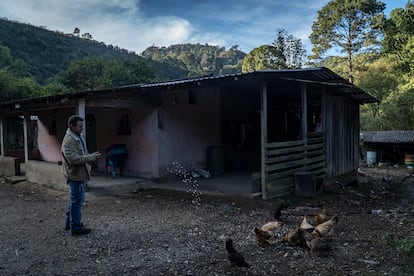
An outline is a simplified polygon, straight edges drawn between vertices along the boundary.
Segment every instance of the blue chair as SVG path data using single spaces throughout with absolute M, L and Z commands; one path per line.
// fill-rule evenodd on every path
M 111 167 L 112 173 L 112 177 L 116 179 L 116 171 L 118 167 L 119 169 L 119 175 L 122 175 L 123 170 L 124 166 L 125 160 L 128 155 L 125 144 L 113 144 L 105 150 L 106 156 L 105 172 L 105 176 L 109 175 L 108 174 L 108 167 Z

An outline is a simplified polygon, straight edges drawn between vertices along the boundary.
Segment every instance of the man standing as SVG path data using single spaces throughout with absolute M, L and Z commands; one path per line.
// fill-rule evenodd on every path
M 77 115 L 69 116 L 68 123 L 68 128 L 64 137 L 61 148 L 62 158 L 62 171 L 67 181 L 69 188 L 69 205 L 66 214 L 66 230 L 71 230 L 72 236 L 77 236 L 87 234 L 91 232 L 91 230 L 83 226 L 81 214 L 81 210 L 84 199 L 86 181 L 90 179 L 90 169 L 91 167 L 89 163 L 98 159 L 102 156 L 98 151 L 90 154 L 87 151 L 86 145 L 81 135 L 83 128 L 83 118 Z

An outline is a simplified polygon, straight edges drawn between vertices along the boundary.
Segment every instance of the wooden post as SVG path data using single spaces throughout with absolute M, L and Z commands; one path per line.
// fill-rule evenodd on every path
M 4 116 L 0 116 L 0 150 L 1 156 L 5 156 L 5 152 L 3 151 L 5 151 L 4 138 Z
M 29 150 L 28 143 L 29 145 L 28 138 L 28 129 L 30 122 L 30 116 L 26 111 L 24 114 L 23 127 L 24 145 L 24 162 L 26 163 L 29 159 Z
M 78 115 L 84 119 L 84 129 L 82 133 L 81 134 L 86 144 L 86 113 L 85 111 L 86 107 L 86 103 L 85 98 L 80 98 L 76 107 L 76 111 L 75 111 L 77 115 Z
M 308 119 L 307 118 L 307 92 L 305 84 L 302 84 L 301 91 L 301 98 L 302 112 L 301 116 L 302 122 L 302 138 L 305 142 L 306 143 L 307 138 L 307 134 L 308 130 L 307 123 Z
M 266 145 L 268 141 L 267 128 L 267 87 L 266 83 L 262 83 L 260 88 L 261 102 L 261 182 L 262 198 L 265 199 L 267 198 L 266 191 Z
M 302 84 L 301 89 L 301 103 L 302 109 L 301 120 L 302 124 L 301 128 L 302 136 L 302 140 L 304 141 L 305 149 L 304 151 L 305 155 L 305 164 L 304 166 L 306 171 L 307 169 L 307 160 L 306 162 L 307 156 L 307 135 L 308 129 L 307 124 L 308 126 L 307 109 L 307 94 L 306 85 L 304 84 Z

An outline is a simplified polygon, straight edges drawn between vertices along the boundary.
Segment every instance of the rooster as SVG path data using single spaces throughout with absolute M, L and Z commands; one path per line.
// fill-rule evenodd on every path
M 321 224 L 317 225 L 314 229 L 312 233 L 314 233 L 321 237 L 327 236 L 328 235 L 332 233 L 334 227 L 338 222 L 338 217 L 335 215 L 328 220 Z
M 226 249 L 228 257 L 228 258 L 233 266 L 244 267 L 248 267 L 249 265 L 244 259 L 244 258 L 241 253 L 240 253 L 233 247 L 233 243 L 232 239 L 227 239 L 225 245 L 226 243 Z

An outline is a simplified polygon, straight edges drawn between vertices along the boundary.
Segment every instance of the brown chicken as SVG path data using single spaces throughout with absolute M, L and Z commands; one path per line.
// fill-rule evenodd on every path
M 269 242 L 268 241 L 272 236 L 270 232 L 262 230 L 261 228 L 255 227 L 254 230 L 254 239 L 257 244 L 261 246 L 265 245 Z
M 307 246 L 310 250 L 311 254 L 313 255 L 320 252 L 325 251 L 330 249 L 328 242 L 319 237 L 318 234 L 314 233 L 310 233 L 305 231 L 303 231 L 303 237 L 305 241 Z
M 308 232 L 312 232 L 314 228 L 314 226 L 310 224 L 307 220 L 307 216 L 305 215 L 301 224 L 300 225 L 300 229 L 301 229 Z
M 313 231 L 312 233 L 316 233 L 318 236 L 323 237 L 330 235 L 333 231 L 334 226 L 338 223 L 338 217 L 335 215 L 330 218 L 330 219 L 323 223 L 316 226 Z
M 288 232 L 288 233 L 284 235 L 281 241 L 282 243 L 286 243 L 293 246 L 295 245 L 299 245 L 303 243 L 303 236 L 302 232 L 304 232 L 302 229 L 298 228 L 299 229 L 292 230 Z
M 250 265 L 246 262 L 245 262 L 244 258 L 241 253 L 240 253 L 233 247 L 233 243 L 232 239 L 227 239 L 226 242 L 226 249 L 228 257 L 228 258 L 233 266 L 243 267 L 247 267 Z
M 277 221 L 271 221 L 273 222 L 269 222 L 263 225 L 260 229 L 264 231 L 271 232 L 275 230 L 280 227 L 282 223 Z
M 323 208 L 323 210 L 321 212 L 317 213 L 314 214 L 314 219 L 316 223 L 317 224 L 321 224 L 328 220 L 328 217 L 327 217 L 325 208 Z

